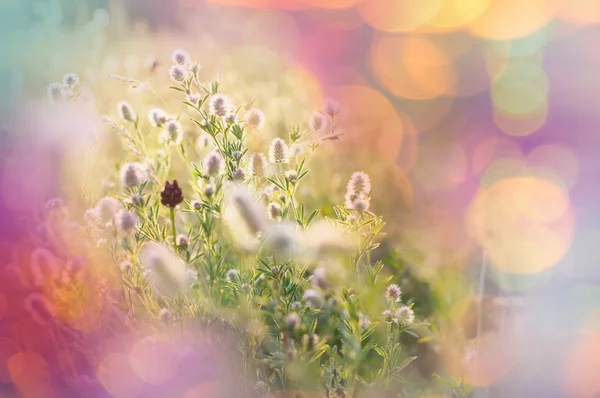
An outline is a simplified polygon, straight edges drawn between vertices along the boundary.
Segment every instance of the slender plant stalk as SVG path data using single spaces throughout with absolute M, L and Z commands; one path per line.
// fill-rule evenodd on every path
M 172 226 L 172 233 L 173 241 L 173 245 L 176 250 L 177 247 L 177 236 L 176 232 L 175 215 L 175 210 L 174 208 L 170 208 L 170 218 Z

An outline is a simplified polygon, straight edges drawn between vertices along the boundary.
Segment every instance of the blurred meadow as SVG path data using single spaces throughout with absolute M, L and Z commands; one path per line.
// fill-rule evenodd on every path
M 600 1 L 583 0 L 0 0 L 0 397 L 473 397 L 597 397 L 600 393 L 600 272 L 595 257 L 600 243 L 600 131 L 600 78 Z

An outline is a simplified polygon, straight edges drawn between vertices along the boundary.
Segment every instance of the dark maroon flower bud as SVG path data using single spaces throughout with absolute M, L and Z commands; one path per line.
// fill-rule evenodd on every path
M 177 180 L 174 180 L 172 184 L 167 181 L 164 189 L 161 193 L 161 203 L 166 206 L 171 208 L 175 207 L 183 201 L 184 197 L 181 189 L 178 184 Z

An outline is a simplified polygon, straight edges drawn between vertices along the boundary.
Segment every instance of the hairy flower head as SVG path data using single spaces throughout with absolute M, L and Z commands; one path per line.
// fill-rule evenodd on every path
M 146 174 L 144 168 L 141 164 L 136 162 L 127 163 L 122 166 L 120 170 L 120 180 L 123 187 L 129 188 L 133 188 L 138 186 L 142 184 L 146 178 Z
M 285 141 L 279 138 L 274 138 L 271 143 L 269 150 L 269 161 L 274 164 L 283 163 L 289 163 L 289 149 Z
M 265 175 L 266 164 L 266 160 L 265 156 L 261 153 L 253 153 L 250 158 L 249 167 L 252 175 L 256 177 L 264 177 Z
M 150 122 L 153 127 L 159 127 L 166 123 L 168 119 L 168 114 L 167 116 L 166 112 L 159 108 L 154 108 L 149 111 L 148 118 Z
M 171 79 L 175 82 L 181 82 L 185 80 L 188 76 L 188 72 L 186 68 L 184 66 L 180 65 L 174 65 L 170 67 L 169 71 L 169 75 Z
M 216 94 L 210 97 L 209 104 L 209 111 L 210 113 L 221 117 L 225 117 L 231 112 L 232 106 L 229 100 L 225 95 L 221 94 Z
M 144 266 L 147 278 L 155 287 L 155 293 L 165 296 L 171 297 L 185 292 L 191 281 L 185 264 L 169 247 L 153 242 L 148 242 L 142 248 L 139 256 L 141 264 Z
M 134 230 L 137 225 L 138 219 L 135 213 L 128 211 L 124 210 L 120 210 L 116 215 L 117 227 L 119 231 L 124 234 L 129 234 Z
M 114 198 L 108 197 L 100 199 L 95 208 L 96 214 L 99 221 L 104 224 L 114 221 L 115 216 L 118 210 L 121 209 L 121 205 Z
M 66 73 L 63 77 L 63 84 L 71 88 L 77 86 L 79 82 L 79 77 L 74 73 Z
M 224 161 L 219 152 L 213 151 L 206 156 L 203 161 L 204 169 L 205 174 L 212 177 L 216 177 L 222 173 L 224 168 Z
M 178 49 L 173 52 L 172 56 L 172 60 L 174 64 L 182 65 L 186 65 L 190 60 L 190 56 L 189 55 L 186 51 L 181 49 Z
M 309 120 L 309 127 L 313 130 L 319 132 L 317 131 L 322 131 L 326 126 L 327 122 L 325 117 L 322 113 L 318 112 L 314 112 L 311 116 Z
M 386 300 L 390 302 L 399 302 L 401 299 L 401 289 L 398 285 L 394 284 L 390 284 L 386 290 L 385 295 Z
M 133 122 L 136 120 L 137 116 L 134 109 L 133 108 L 129 103 L 125 101 L 122 101 L 118 104 L 117 109 L 119 118 L 124 121 Z
M 252 129 L 260 129 L 264 126 L 265 122 L 265 115 L 260 109 L 252 108 L 246 112 L 245 118 L 247 126 Z

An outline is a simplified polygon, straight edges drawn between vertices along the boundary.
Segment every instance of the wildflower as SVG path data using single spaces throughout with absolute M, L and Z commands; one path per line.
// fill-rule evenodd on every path
M 165 187 L 161 193 L 161 203 L 167 207 L 174 208 L 183 201 L 183 194 L 181 189 L 178 184 L 177 180 L 173 180 L 172 184 L 166 181 Z
M 414 320 L 414 311 L 408 306 L 403 306 L 399 308 L 398 308 L 395 313 L 394 315 L 395 319 L 400 325 L 404 326 L 408 326 L 412 324 Z
M 201 95 L 197 93 L 192 93 L 188 95 L 187 96 L 187 101 L 193 105 L 197 107 L 201 99 Z
M 143 197 L 139 194 L 133 194 L 131 198 L 131 202 L 134 206 L 141 207 L 144 205 L 144 201 Z
M 246 294 L 250 293 L 251 289 L 251 288 L 250 284 L 246 283 L 243 283 L 241 287 L 241 291 Z
M 63 77 L 63 84 L 71 88 L 76 86 L 79 82 L 79 77 L 74 73 L 66 73 Z
M 368 198 L 358 198 L 351 202 L 350 208 L 360 213 L 367 211 L 370 205 L 370 202 Z
M 285 328 L 292 331 L 296 329 L 300 323 L 302 321 L 301 320 L 298 314 L 294 312 L 292 312 L 285 316 L 284 321 Z
M 49 302 L 42 294 L 38 293 L 30 293 L 25 300 L 24 307 L 29 313 L 32 319 L 41 326 L 45 326 L 54 322 L 54 309 Z
M 47 95 L 49 100 L 53 103 L 59 103 L 63 101 L 69 97 L 69 87 L 62 83 L 55 82 L 57 83 L 52 83 L 48 86 L 47 91 Z
M 149 280 L 155 287 L 158 293 L 170 297 L 184 292 L 191 282 L 187 270 L 185 263 L 168 247 L 154 242 L 148 242 L 142 248 L 139 257 L 142 265 L 145 267 L 146 275 Z
M 391 310 L 386 310 L 382 312 L 383 319 L 387 322 L 392 322 L 394 318 L 394 315 Z
M 270 162 L 274 164 L 283 163 L 289 163 L 289 150 L 287 145 L 284 140 L 279 138 L 275 138 L 270 144 L 269 153 L 269 158 Z
M 322 267 L 320 267 L 314 270 L 313 274 L 312 283 L 313 285 L 322 289 L 326 289 L 328 285 L 326 279 L 326 269 Z
M 270 224 L 264 232 L 265 243 L 270 250 L 285 257 L 290 257 L 298 253 L 298 241 L 297 237 L 296 224 L 292 223 L 277 223 L 275 224 Z
M 105 197 L 100 200 L 96 206 L 96 211 L 99 222 L 105 223 L 112 222 L 117 212 L 121 206 L 115 199 L 109 197 Z
M 162 109 L 158 108 L 154 108 L 149 111 L 148 118 L 150 122 L 153 127 L 159 127 L 166 123 L 168 119 L 167 115 Z
M 253 129 L 260 129 L 264 126 L 265 122 L 265 116 L 263 112 L 258 109 L 254 108 L 247 111 L 245 117 L 247 126 Z
M 316 131 L 320 131 L 324 129 L 326 125 L 326 120 L 323 114 L 322 114 L 318 112 L 314 112 L 311 116 L 309 120 L 309 126 L 312 130 Z
M 138 221 L 137 217 L 135 213 L 128 211 L 122 210 L 118 212 L 116 219 L 117 219 L 117 227 L 119 231 L 125 234 L 129 233 L 135 229 Z
M 181 65 L 186 65 L 190 60 L 189 54 L 185 51 L 180 49 L 173 51 L 172 57 L 172 61 L 176 64 Z
M 204 193 L 207 198 L 211 198 L 214 194 L 215 193 L 215 189 L 214 185 L 210 184 L 206 185 L 206 186 L 204 190 Z
M 253 195 L 244 186 L 234 186 L 228 193 L 225 215 L 231 228 L 233 228 L 234 236 L 238 242 L 245 245 L 254 246 L 256 242 L 255 238 L 259 232 L 262 232 L 266 224 L 264 208 L 257 203 Z M 238 228 L 241 226 L 245 228 Z
M 267 213 L 270 219 L 274 220 L 278 220 L 281 216 L 281 209 L 280 205 L 274 202 L 271 202 L 267 207 Z
M 137 116 L 134 110 L 131 105 L 127 102 L 123 101 L 119 103 L 117 108 L 118 114 L 121 120 L 130 122 L 134 122 L 136 120 Z
M 245 180 L 246 176 L 244 171 L 243 169 L 238 167 L 233 173 L 232 176 L 234 180 L 241 181 Z
M 302 304 L 298 301 L 296 301 L 291 304 L 290 308 L 295 311 L 299 310 L 302 306 Z
M 212 146 L 212 139 L 210 135 L 206 133 L 203 133 L 198 136 L 196 143 L 197 148 L 200 152 Z
M 365 173 L 360 171 L 352 174 L 347 186 L 347 192 L 357 196 L 364 195 L 369 195 L 371 188 L 370 177 Z
M 230 282 L 234 282 L 238 280 L 238 275 L 237 270 L 233 269 L 231 269 L 227 271 L 226 276 L 226 280 Z
M 122 166 L 120 172 L 120 178 L 122 186 L 129 188 L 133 188 L 139 186 L 146 179 L 145 172 L 143 167 L 140 163 L 134 162 L 132 163 L 127 163 Z
M 225 119 L 228 124 L 234 124 L 238 122 L 238 119 L 236 114 L 232 112 L 230 112 L 226 117 L 226 119 Z
M 292 156 L 297 156 L 302 154 L 303 152 L 304 154 L 304 147 L 300 144 L 297 143 L 293 144 L 290 150 Z
M 209 105 L 209 112 L 212 114 L 223 117 L 227 116 L 231 110 L 232 107 L 227 97 L 221 94 L 215 94 L 210 98 Z
M 401 299 L 401 289 L 398 285 L 394 284 L 390 284 L 386 290 L 385 296 L 387 301 L 392 302 L 399 302 Z
M 323 306 L 324 302 L 322 295 L 317 290 L 309 289 L 305 291 L 303 295 L 303 299 L 308 307 L 312 309 L 319 308 Z
M 240 160 L 242 156 L 242 152 L 240 151 L 234 151 L 233 153 L 232 151 L 232 156 L 235 160 L 239 161 Z
M 179 234 L 177 237 L 177 246 L 185 250 L 186 249 L 188 248 L 189 244 L 189 237 L 183 234 Z
M 266 159 L 264 155 L 260 153 L 254 153 L 250 159 L 250 168 L 252 176 L 260 177 L 264 177 L 265 173 Z
M 285 172 L 285 176 L 288 181 L 293 184 L 294 184 L 297 182 L 298 176 L 297 172 L 294 170 L 289 170 Z
M 183 138 L 183 129 L 180 122 L 176 120 L 172 119 L 167 121 L 165 125 L 165 129 L 162 134 L 161 138 L 166 142 L 173 143 L 176 145 L 180 144 Z
M 215 177 L 221 174 L 223 170 L 224 164 L 223 159 L 219 153 L 215 151 L 213 151 L 206 156 L 204 160 L 204 171 L 206 175 L 210 176 Z
M 358 320 L 359 327 L 364 330 L 365 329 L 366 329 L 370 326 L 370 322 L 369 318 L 362 313 L 359 313 L 358 316 L 359 319 Z
M 333 118 L 338 114 L 340 113 L 341 109 L 340 104 L 337 102 L 330 99 L 327 99 L 325 103 L 324 110 L 326 114 Z
M 169 71 L 169 75 L 172 80 L 176 82 L 181 82 L 185 80 L 188 76 L 188 72 L 183 66 L 179 65 L 174 65 L 170 67 Z
M 191 203 L 192 210 L 193 209 L 197 211 L 200 211 L 202 208 L 202 202 L 199 200 L 193 200 Z

